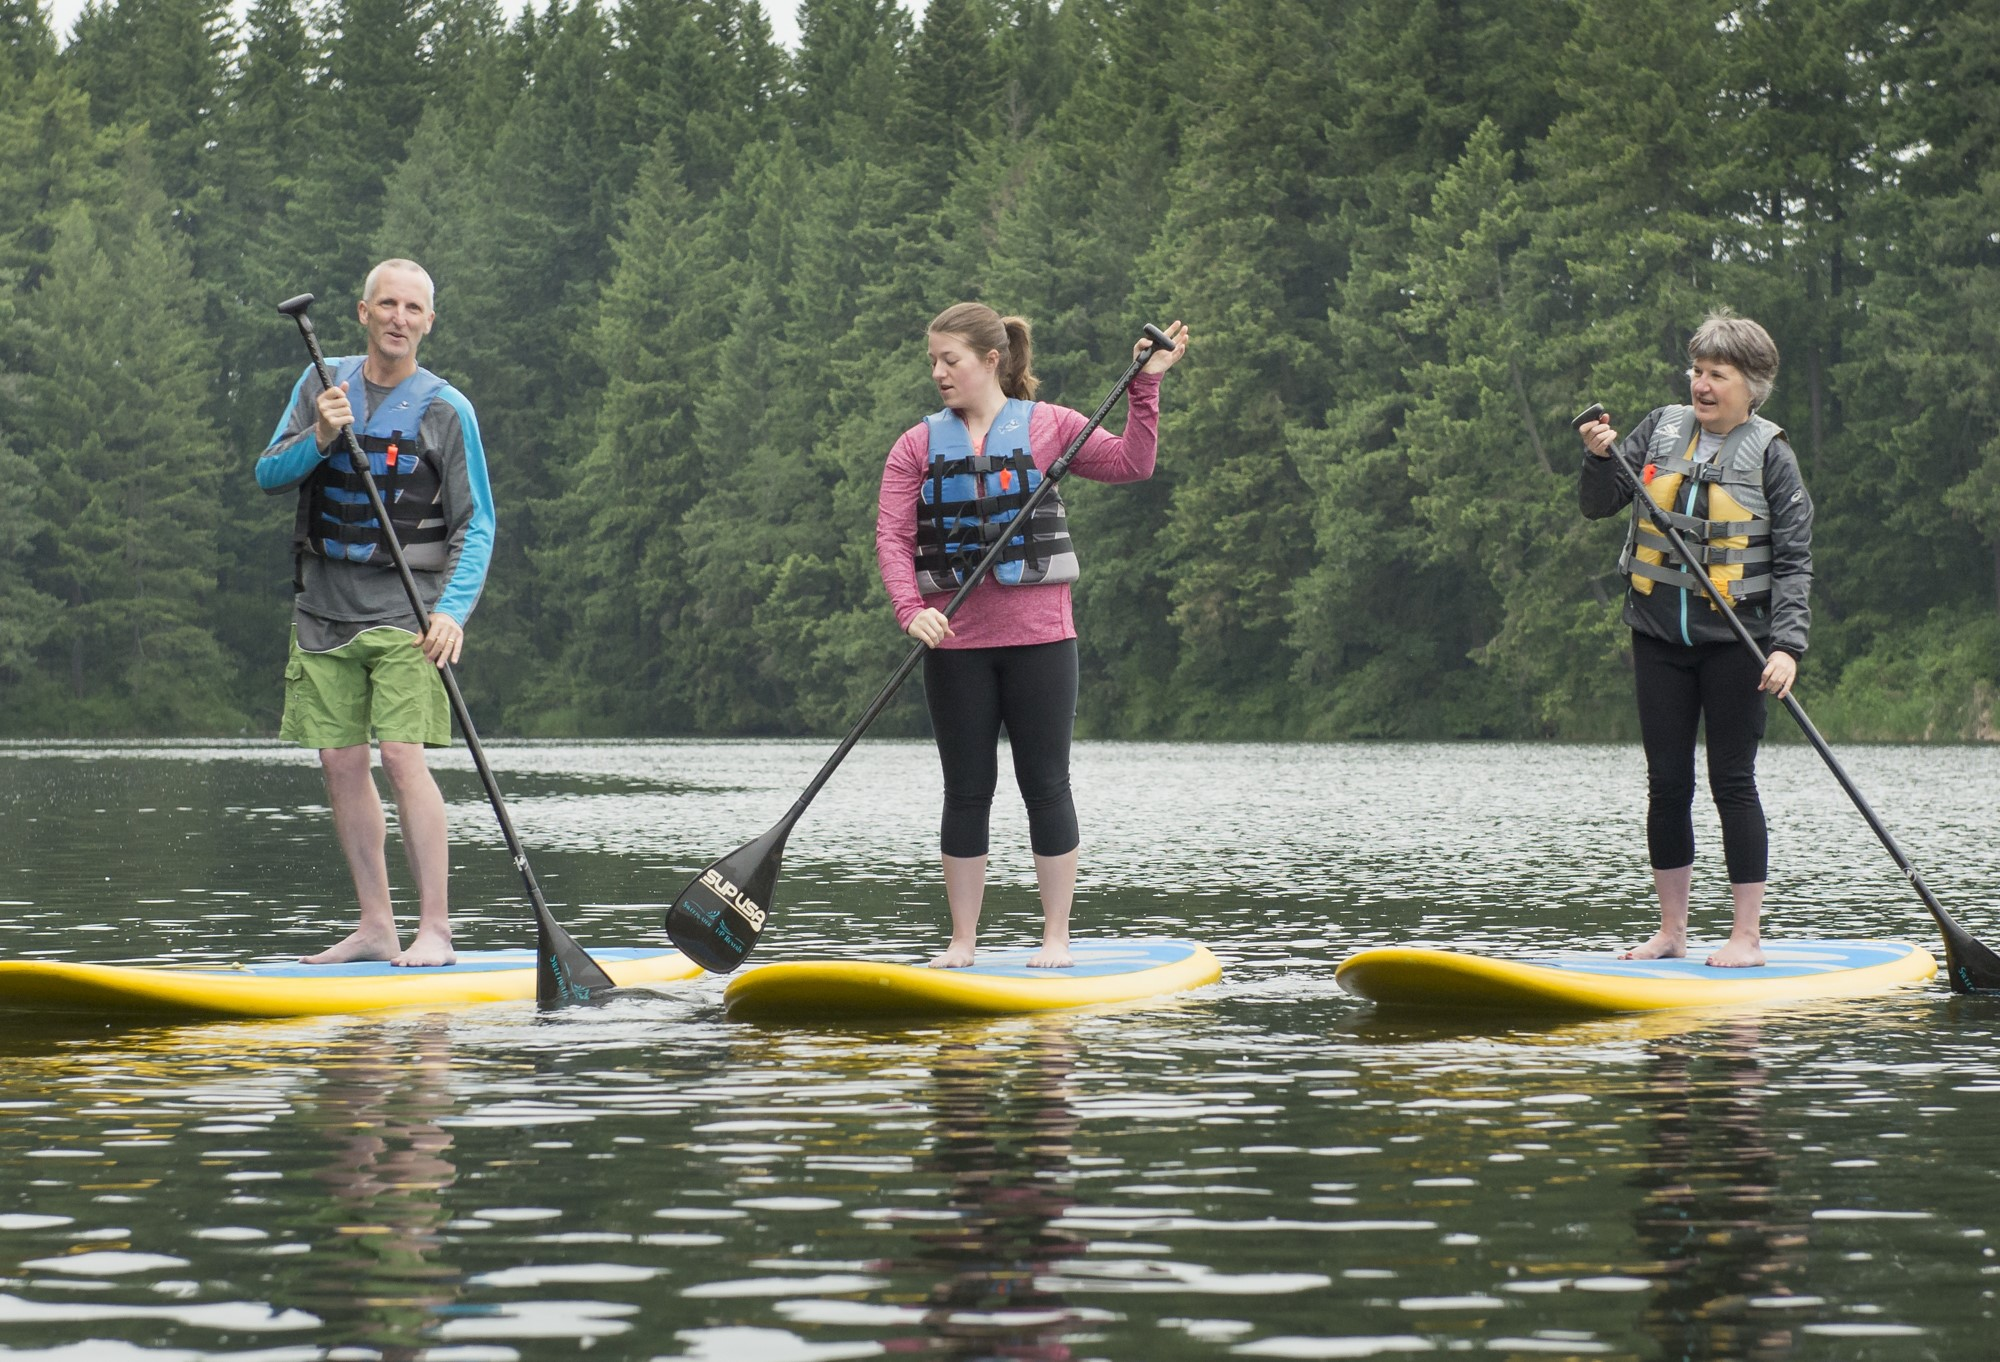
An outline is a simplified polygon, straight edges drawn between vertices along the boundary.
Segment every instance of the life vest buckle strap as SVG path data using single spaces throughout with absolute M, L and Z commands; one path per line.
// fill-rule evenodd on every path
M 1698 551 L 1704 564 L 1723 565 L 1767 563 L 1773 558 L 1768 544 L 1739 549 L 1711 548 Z

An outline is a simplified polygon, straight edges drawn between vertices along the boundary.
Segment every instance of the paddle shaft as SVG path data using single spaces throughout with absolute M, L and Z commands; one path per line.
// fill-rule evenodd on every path
M 466 742 L 511 857 L 527 891 L 540 931 L 553 942 L 566 942 L 579 954 L 583 954 L 552 916 L 520 840 L 450 664 L 440 661 L 437 666 L 455 719 Z M 340 436 L 353 467 L 358 470 L 362 484 L 411 607 L 419 623 L 419 640 L 428 632 L 430 618 L 373 475 L 370 459 L 360 446 L 350 423 L 341 427 Z M 293 310 L 290 302 L 280 308 L 296 321 L 324 389 L 335 386 L 315 330 L 302 305 Z M 582 982 L 582 998 L 540 999 L 545 1007 L 588 998 L 590 988 L 611 986 L 607 975 L 601 983 Z M 566 995 L 573 984 L 559 971 L 557 981 Z
M 1921 875 L 1833 753 L 1797 699 L 1788 692 L 1781 701 L 1803 733 L 1908 880 L 1951 944 L 1985 949 L 1955 921 L 1925 883 Z M 1720 593 L 1662 507 L 1655 502 L 1627 461 L 1614 448 L 1607 457 L 1636 503 L 1646 514 L 1720 613 L 1740 643 L 1750 651 L 1761 667 L 1768 663 L 1768 655 L 1737 616 L 1731 603 Z M 1955 991 L 1970 991 L 1952 970 L 1951 983 Z
M 1157 350 L 1172 348 L 1172 342 L 1150 323 L 1145 329 L 1152 346 L 1137 355 L 1079 433 L 1069 443 L 1016 514 L 1013 522 L 1021 526 L 1024 534 L 1033 532 L 1030 523 L 1034 512 L 1066 474 L 1073 459 Z M 861 737 L 884 710 L 930 647 L 920 642 L 907 655 L 777 826 L 788 827 L 799 819 Z M 990 545 L 941 612 L 949 620 L 997 562 L 1011 536 L 1003 536 Z

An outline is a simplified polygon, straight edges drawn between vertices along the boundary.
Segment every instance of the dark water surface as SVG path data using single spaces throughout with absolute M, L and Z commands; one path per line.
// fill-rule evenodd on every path
M 1221 985 L 1148 1009 L 877 1031 L 730 1024 L 711 977 L 657 999 L 541 1018 L 525 1005 L 438 1015 L 112 1028 L 0 1018 L 0 1357 L 80 1360 L 664 1358 L 797 1362 L 896 1355 L 971 1359 L 1367 1358 L 1450 1352 L 1521 1358 L 1961 1359 L 1994 1357 L 2000 1211 L 2000 1000 L 1954 999 L 1939 984 L 1838 1004 L 1544 1027 L 1387 1020 L 1334 988 L 1333 965 L 1357 946 L 1406 941 L 1508 951 L 1616 947 L 1650 930 L 1637 749 L 1516 746 L 1086 746 L 1076 760 L 1085 842 L 1079 933 L 1180 934 L 1210 943 L 1228 967 Z M 0 746 L 0 954 L 153 963 L 291 956 L 343 934 L 352 910 L 315 766 L 290 749 L 246 746 Z M 663 902 L 695 868 L 770 825 L 824 757 L 824 743 L 495 746 L 515 815 L 558 912 L 586 946 L 654 943 Z M 927 746 L 879 743 L 859 750 L 796 835 L 759 961 L 828 953 L 921 960 L 944 936 L 933 861 L 937 773 Z M 1768 934 L 1935 937 L 1919 905 L 1808 751 L 1782 747 L 1763 760 L 1775 870 Z M 1856 749 L 1848 763 L 1937 890 L 1989 942 L 2000 938 L 1999 751 Z M 453 901 L 462 948 L 526 944 L 525 909 L 468 765 L 458 752 L 441 761 L 457 844 Z M 1003 795 L 986 943 L 1028 945 L 1037 927 L 1023 819 Z M 1702 814 L 1697 919 L 1711 940 L 1727 922 L 1712 813 Z

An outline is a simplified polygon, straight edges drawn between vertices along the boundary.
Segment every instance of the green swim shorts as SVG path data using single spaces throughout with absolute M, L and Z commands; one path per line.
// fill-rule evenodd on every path
M 279 737 L 310 748 L 340 748 L 362 745 L 371 740 L 418 743 L 434 748 L 451 745 L 450 707 L 438 669 L 413 642 L 414 636 L 405 630 L 384 626 L 365 631 L 338 649 L 317 653 L 302 652 L 294 629 L 285 674 L 285 704 Z

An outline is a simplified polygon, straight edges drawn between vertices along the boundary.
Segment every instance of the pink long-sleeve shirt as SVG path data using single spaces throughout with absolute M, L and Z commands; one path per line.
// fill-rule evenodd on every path
M 925 606 L 942 609 L 953 593 L 920 593 L 915 568 L 917 507 L 929 463 L 928 426 L 921 421 L 898 438 L 885 463 L 878 509 L 876 548 L 880 573 L 891 600 L 898 627 L 904 629 Z M 1075 637 L 1069 583 L 1013 587 L 997 585 L 990 575 L 976 586 L 951 622 L 953 633 L 939 646 L 952 649 L 1031 645 Z M 1159 376 L 1141 373 L 1131 383 L 1125 433 L 1117 437 L 1100 428 L 1092 433 L 1070 465 L 1071 472 L 1096 481 L 1116 484 L 1150 478 L 1155 466 L 1159 404 Z M 1044 402 L 1035 404 L 1029 428 L 1029 453 L 1044 474 L 1089 419 L 1072 409 Z

